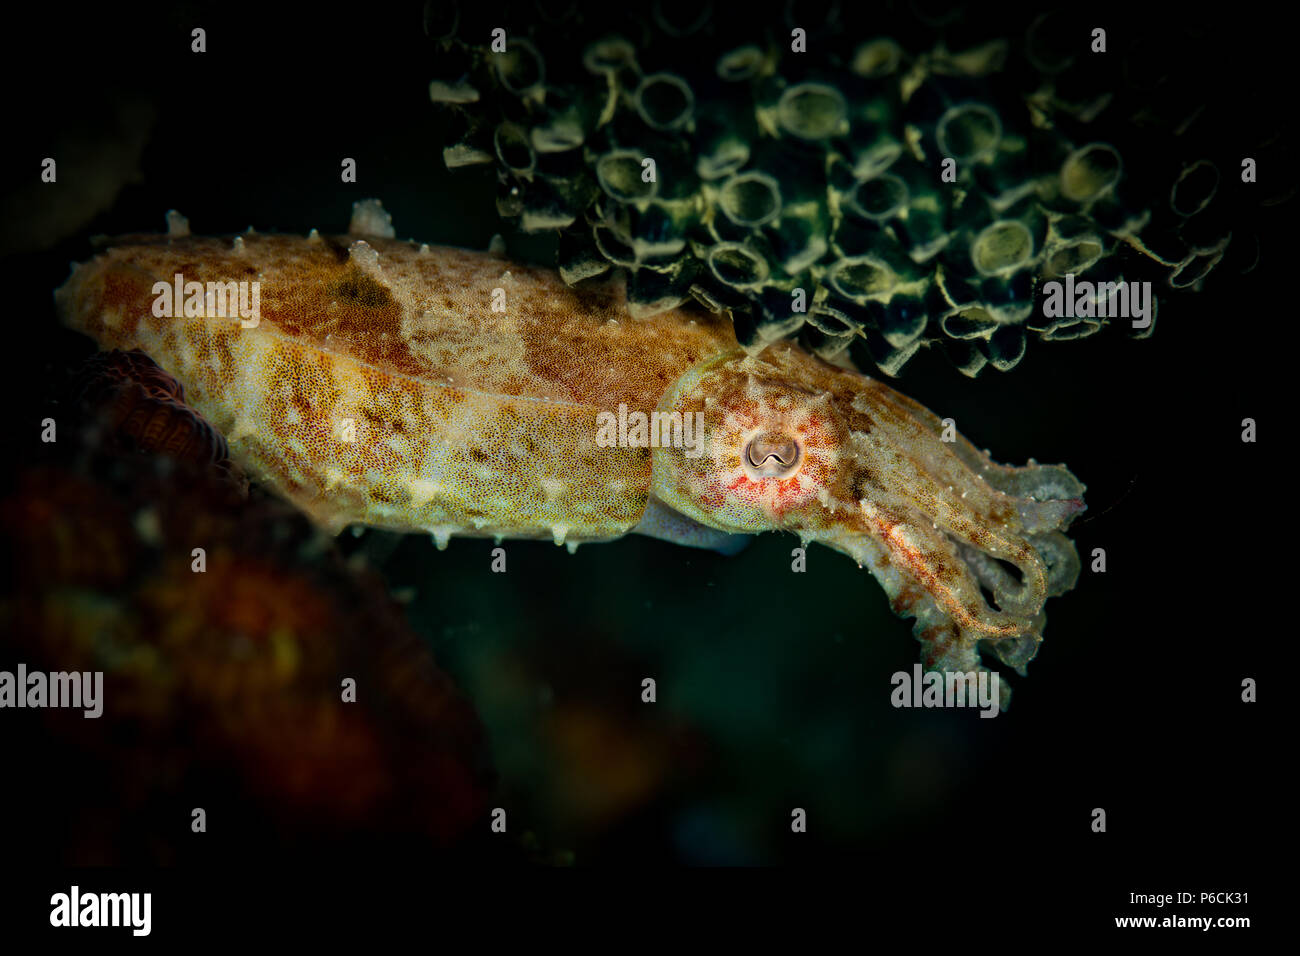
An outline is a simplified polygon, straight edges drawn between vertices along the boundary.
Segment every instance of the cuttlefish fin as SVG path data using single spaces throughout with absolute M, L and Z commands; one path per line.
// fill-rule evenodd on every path
M 748 545 L 752 535 L 733 534 L 710 528 L 669 507 L 652 494 L 641 521 L 630 531 L 634 533 L 688 547 L 712 550 L 727 556 L 734 555 Z

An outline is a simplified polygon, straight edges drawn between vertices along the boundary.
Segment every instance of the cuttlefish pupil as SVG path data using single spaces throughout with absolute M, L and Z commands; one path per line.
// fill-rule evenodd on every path
M 802 459 L 799 444 L 790 436 L 766 434 L 754 437 L 747 444 L 744 451 L 744 458 L 747 469 L 756 477 L 769 477 L 788 478 L 796 472 Z

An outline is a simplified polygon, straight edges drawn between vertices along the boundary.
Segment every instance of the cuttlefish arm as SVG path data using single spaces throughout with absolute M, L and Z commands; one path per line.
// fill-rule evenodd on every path
M 787 341 L 752 356 L 741 350 L 727 318 L 679 310 L 633 320 L 617 283 L 570 289 L 553 271 L 517 265 L 489 255 L 378 238 L 257 236 L 217 239 L 185 236 L 125 236 L 76 271 L 55 296 L 62 319 L 110 348 L 141 349 L 181 382 L 192 404 L 227 436 L 233 456 L 250 474 L 334 532 L 352 523 L 432 534 L 441 546 L 453 535 L 551 539 L 559 543 L 608 540 L 634 532 L 730 553 L 759 531 L 786 530 L 846 553 L 878 577 L 898 614 L 915 616 L 927 666 L 948 670 L 980 669 L 980 644 L 1021 672 L 1041 641 L 1044 602 L 1074 585 L 1078 556 L 1062 532 L 1083 506 L 1083 487 L 1063 466 L 999 466 L 916 403 L 878 381 L 813 357 Z M 601 419 L 615 415 L 678 421 L 688 441 L 603 440 Z M 260 314 L 254 320 L 210 307 L 214 291 L 256 282 Z M 157 307 L 163 287 L 175 288 L 172 314 Z

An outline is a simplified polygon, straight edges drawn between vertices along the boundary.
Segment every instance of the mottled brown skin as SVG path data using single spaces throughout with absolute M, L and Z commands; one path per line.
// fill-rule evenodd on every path
M 233 452 L 250 470 L 331 530 L 353 523 L 432 532 L 442 544 L 449 534 L 583 541 L 613 539 L 635 528 L 653 499 L 707 528 L 744 534 L 783 528 L 828 545 L 867 565 L 886 588 L 897 611 L 915 616 L 929 666 L 962 670 L 979 669 L 978 644 L 985 640 L 1006 663 L 1021 669 L 1038 649 L 1044 600 L 1073 586 L 1079 562 L 1061 531 L 1082 507 L 1082 486 L 1063 466 L 997 466 L 927 410 L 879 382 L 821 360 L 783 340 L 752 356 L 739 348 L 728 318 L 680 311 L 631 320 L 618 283 L 570 289 L 555 274 L 479 253 L 384 240 L 247 236 L 236 240 L 129 236 L 77 272 L 56 295 L 65 320 L 111 347 L 143 349 L 182 382 L 196 407 L 226 433 Z M 154 318 L 153 284 L 180 272 L 189 281 L 259 280 L 262 318 L 255 329 L 228 318 Z M 631 411 L 699 413 L 705 426 L 702 456 L 682 448 L 599 448 L 596 416 L 624 405 Z M 755 469 L 755 450 L 770 447 L 794 458 L 788 470 L 773 474 Z
M 693 363 L 737 348 L 729 321 L 709 315 L 672 313 L 638 322 L 631 336 L 621 286 L 612 283 L 575 293 L 550 273 L 479 253 L 372 238 L 314 239 L 249 235 L 237 239 L 125 237 L 75 274 L 57 295 L 64 318 L 108 347 L 142 348 L 185 384 L 192 404 L 219 427 L 248 468 L 333 531 L 354 522 L 407 531 L 582 541 L 615 538 L 632 529 L 645 509 L 650 470 L 649 448 L 597 448 L 595 415 L 620 406 L 651 413 L 664 391 Z M 153 284 L 178 272 L 188 281 L 259 280 L 261 321 L 255 329 L 226 318 L 155 318 Z M 491 310 L 496 289 L 503 291 L 505 312 Z M 352 420 L 356 441 L 343 441 L 344 422 Z

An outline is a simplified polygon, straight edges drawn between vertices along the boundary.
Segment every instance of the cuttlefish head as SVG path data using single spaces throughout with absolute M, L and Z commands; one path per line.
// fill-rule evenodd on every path
M 878 381 L 818 359 L 789 342 L 780 342 L 755 355 L 734 352 L 691 370 L 666 393 L 658 409 L 696 424 L 701 437 L 689 447 L 660 447 L 654 451 L 652 491 L 662 502 L 704 525 L 737 534 L 785 529 L 850 555 L 880 579 L 898 612 L 916 617 L 927 665 L 945 669 L 977 668 L 976 644 L 987 643 L 1003 661 L 1021 671 L 1041 641 L 1044 600 L 1072 588 L 1080 568 L 1074 546 L 1061 532 L 1083 508 L 1083 486 L 1062 466 L 1032 464 L 1017 468 L 997 465 L 958 434 L 954 425 Z
M 860 416 L 852 408 L 853 375 L 815 359 L 789 343 L 779 343 L 754 356 L 739 351 L 692 370 L 662 399 L 660 412 L 680 413 L 686 422 L 699 422 L 701 434 L 692 447 L 665 447 L 654 450 L 653 492 L 666 503 L 699 522 L 724 531 L 749 534 L 773 529 L 815 534 L 830 527 L 842 511 L 856 512 L 857 457 L 852 452 L 852 434 Z

